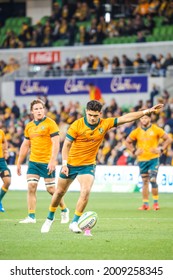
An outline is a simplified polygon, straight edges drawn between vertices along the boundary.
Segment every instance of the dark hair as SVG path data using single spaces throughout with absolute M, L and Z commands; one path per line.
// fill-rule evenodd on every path
M 96 100 L 92 100 L 88 102 L 86 108 L 87 110 L 96 111 L 100 112 L 102 109 L 102 104 Z

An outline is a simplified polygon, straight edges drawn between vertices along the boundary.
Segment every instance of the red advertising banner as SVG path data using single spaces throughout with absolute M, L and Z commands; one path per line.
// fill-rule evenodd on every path
M 31 64 L 39 65 L 46 64 L 50 64 L 60 62 L 60 51 L 42 51 L 38 52 L 29 52 L 28 57 L 28 63 Z

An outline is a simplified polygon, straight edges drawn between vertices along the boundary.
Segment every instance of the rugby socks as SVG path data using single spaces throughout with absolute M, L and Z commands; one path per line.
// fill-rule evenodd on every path
M 148 207 L 149 205 L 149 200 L 145 199 L 144 198 L 143 203 L 144 205 Z
M 47 218 L 51 220 L 55 219 L 54 218 L 57 207 L 54 207 L 50 206 L 49 208 L 49 212 Z
M 35 210 L 29 210 L 28 212 L 28 216 L 33 219 L 37 218 L 35 216 Z
M 78 221 L 80 217 L 83 213 L 81 212 L 75 211 L 74 218 L 73 216 L 72 224 L 74 222 L 78 222 Z
M 158 204 L 158 200 L 159 196 L 157 195 L 153 195 L 153 202 L 154 204 Z
M 63 212 L 67 212 L 68 211 L 66 206 L 65 205 L 62 207 L 60 207 L 62 213 Z
M 7 190 L 4 186 L 4 184 L 0 190 L 0 203 L 2 199 L 4 197 L 8 190 L 8 188 Z

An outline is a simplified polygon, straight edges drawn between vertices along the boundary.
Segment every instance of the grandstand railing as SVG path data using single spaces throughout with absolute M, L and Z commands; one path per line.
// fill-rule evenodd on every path
M 150 68 L 149 65 L 145 64 L 137 67 L 119 67 L 115 69 L 113 69 L 109 72 L 105 73 L 100 69 L 96 70 L 90 68 L 85 71 L 81 69 L 77 70 L 69 69 L 68 70 L 64 69 L 55 69 L 49 73 L 46 74 L 46 68 L 44 67 L 34 67 L 27 69 L 20 69 L 15 71 L 15 72 L 7 74 L 3 76 L 3 81 L 12 81 L 16 78 L 44 78 L 61 77 L 82 76 L 98 76 L 103 75 L 101 76 L 114 75 L 128 75 L 126 74 L 132 75 L 151 74 Z

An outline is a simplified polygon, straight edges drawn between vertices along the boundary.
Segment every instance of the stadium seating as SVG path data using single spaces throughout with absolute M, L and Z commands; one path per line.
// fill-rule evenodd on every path
M 149 34 L 144 31 L 145 39 L 146 37 L 146 42 L 168 41 L 172 40 L 173 29 L 173 25 L 165 25 L 165 17 L 156 15 L 152 17 L 154 18 L 155 26 L 153 29 L 152 33 Z M 10 30 L 14 31 L 17 36 L 20 34 L 21 28 L 23 23 L 25 22 L 29 25 L 32 25 L 32 19 L 29 17 L 11 17 L 6 19 L 4 26 L 1 27 L 0 32 L 0 47 L 2 47 L 4 40 L 5 40 L 7 31 Z M 119 36 L 113 37 L 109 37 L 109 36 L 108 32 L 106 35 L 107 37 L 103 40 L 103 44 L 118 44 L 135 43 L 137 39 L 137 33 L 136 35 L 126 36 L 120 34 Z M 91 23 L 92 19 L 97 16 L 91 12 L 90 17 L 91 18 L 84 21 L 77 21 L 76 23 L 78 27 L 84 26 L 88 32 L 91 25 Z M 52 43 L 52 46 L 66 46 L 67 44 L 67 40 L 61 40 L 61 39 Z M 39 21 L 43 27 L 48 19 L 49 20 L 51 17 L 47 15 L 46 15 L 39 19 Z M 76 45 L 80 43 L 79 39 L 79 35 L 77 34 L 75 43 Z M 147 17 L 143 17 L 144 24 L 147 24 L 147 20 L 148 21 Z M 126 21 L 130 18 L 130 14 L 125 20 Z M 116 18 L 115 20 L 117 23 L 120 19 Z M 26 41 L 25 47 L 29 46 L 28 45 Z M 54 27 L 54 23 L 51 23 L 52 27 Z M 60 7 L 62 4 L 61 2 Z
M 29 17 L 12 17 L 7 19 L 6 20 L 4 25 L 0 30 L 0 47 L 2 47 L 4 40 L 5 40 L 7 31 L 10 30 L 14 31 L 15 34 L 18 35 L 20 34 L 20 31 L 23 23 L 26 23 L 30 25 L 32 23 L 32 19 Z
M 68 41 L 64 39 L 60 39 L 62 40 L 58 40 L 53 43 L 54 48 L 55 47 L 60 46 L 66 46 Z

